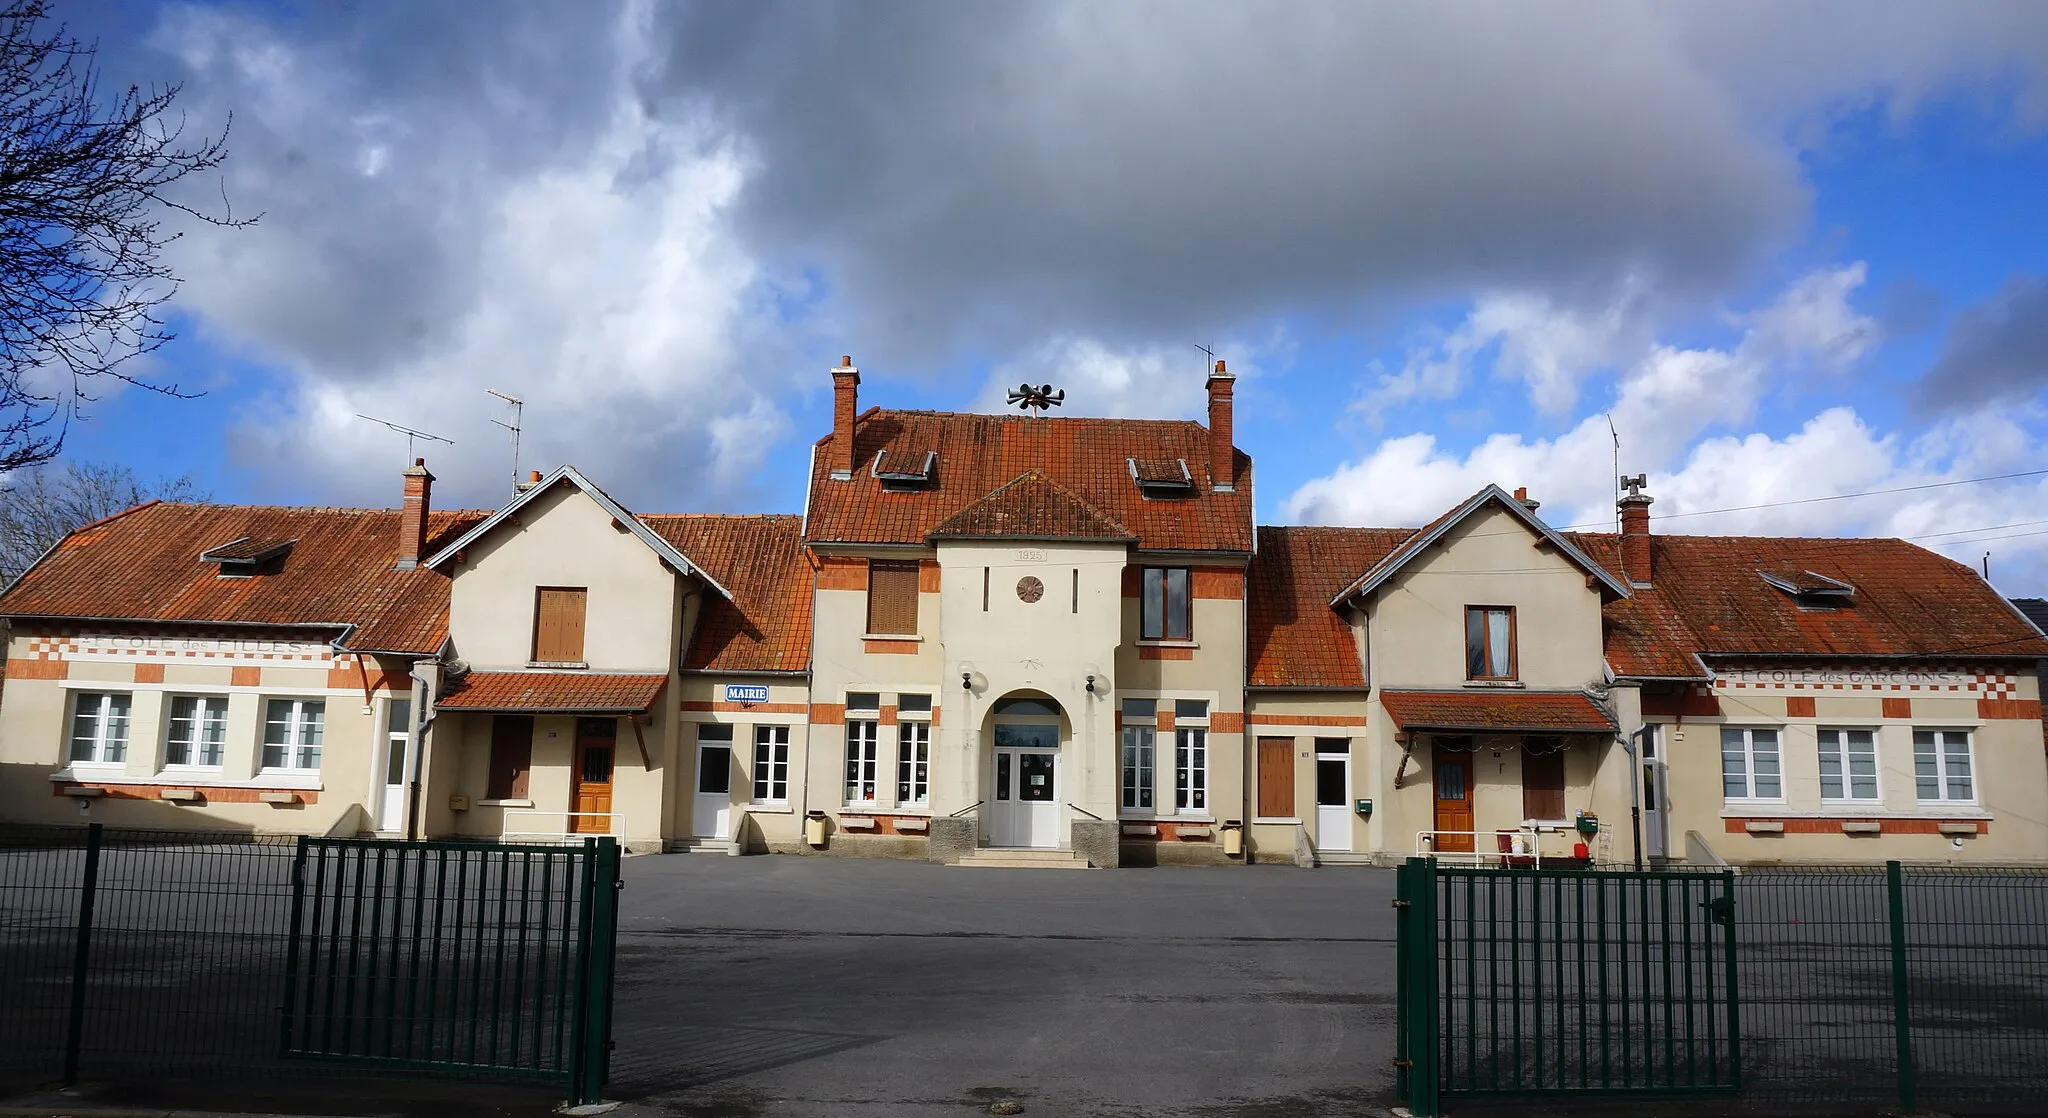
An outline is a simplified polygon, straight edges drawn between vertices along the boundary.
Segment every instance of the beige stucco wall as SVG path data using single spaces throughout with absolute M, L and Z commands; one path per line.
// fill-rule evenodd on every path
M 628 530 L 613 527 L 611 515 L 580 489 L 564 481 L 520 510 L 516 523 L 508 522 L 467 548 L 462 562 L 451 564 L 450 634 L 455 654 L 481 670 L 520 669 L 531 661 L 537 587 L 586 587 L 585 660 L 591 671 L 635 672 L 670 671 L 675 666 L 682 589 L 680 576 L 668 569 L 654 550 Z
M 1377 756 L 1366 725 L 1367 695 L 1363 692 L 1290 692 L 1252 691 L 1247 698 L 1247 723 L 1241 756 L 1247 817 L 1247 846 L 1256 861 L 1288 861 L 1294 857 L 1296 825 L 1305 828 L 1314 850 L 1342 848 L 1355 855 L 1374 852 L 1379 778 Z M 1344 833 L 1334 842 L 1320 831 L 1316 810 L 1316 758 L 1318 738 L 1346 740 L 1351 756 L 1346 800 L 1375 799 L 1375 817 L 1347 813 Z M 1293 754 L 1293 824 L 1258 816 L 1257 758 L 1260 739 L 1289 739 Z
M 37 636 L 30 626 L 17 626 L 8 653 L 16 671 L 0 691 L 0 820 L 27 823 L 97 822 L 119 827 L 354 835 L 373 828 L 383 788 L 385 704 L 393 694 L 373 691 L 367 703 L 360 687 L 329 688 L 330 658 L 287 664 L 226 657 L 65 660 L 61 679 L 35 678 L 21 666 L 37 658 L 29 645 Z M 318 699 L 324 704 L 321 762 L 318 772 L 262 773 L 260 768 L 263 704 L 270 698 Z M 81 692 L 113 692 L 131 696 L 127 756 L 120 765 L 73 765 L 68 761 L 72 696 Z M 165 741 L 171 699 L 184 694 L 227 699 L 226 741 L 219 770 L 165 767 Z M 78 798 L 54 794 L 59 783 L 107 788 L 82 813 Z M 278 805 L 252 801 L 262 791 L 293 791 L 312 801 Z M 164 788 L 196 790 L 202 798 L 194 802 L 166 801 L 158 794 Z M 238 686 L 229 683 L 235 667 L 258 669 L 258 683 Z M 136 682 L 138 664 L 163 669 L 163 682 Z M 392 660 L 387 666 L 402 672 L 405 664 Z
M 1378 589 L 1368 607 L 1368 676 L 1376 689 L 1461 687 L 1466 683 L 1464 610 L 1467 605 L 1510 606 L 1516 608 L 1518 682 L 1529 688 L 1574 689 L 1604 680 L 1600 594 L 1587 586 L 1585 573 L 1553 548 L 1532 546 L 1540 538 L 1507 512 L 1490 507 L 1474 514 Z
M 1767 862 L 1872 862 L 1892 859 L 1933 862 L 2032 863 L 2048 861 L 2048 756 L 2044 756 L 2041 723 L 2033 718 L 1986 717 L 1975 695 L 1931 694 L 1900 689 L 1858 694 L 1815 688 L 1751 691 L 1717 687 L 1719 717 L 1652 717 L 1663 740 L 1668 771 L 1669 827 L 1674 853 L 1684 853 L 1686 831 L 1697 831 L 1720 857 L 1737 864 Z M 1723 800 L 1720 731 L 1724 726 L 1778 729 L 1784 792 L 1782 804 Z M 1919 803 L 1916 792 L 1912 738 L 1914 729 L 1963 729 L 1971 732 L 1976 803 Z M 1821 802 L 1817 735 L 1822 727 L 1876 730 L 1879 804 Z M 2037 700 L 2039 684 L 2030 671 L 2015 670 L 2015 700 Z M 1903 832 L 1982 821 L 1984 834 L 1961 836 Z M 1854 836 L 1841 831 L 1842 820 L 1877 821 L 1892 832 Z M 1908 699 L 1910 717 L 1884 718 L 1883 698 Z M 1755 834 L 1748 830 L 1747 820 L 1784 823 L 1785 834 Z M 1814 716 L 1790 716 L 1787 698 L 1811 698 Z
M 750 849 L 793 851 L 800 842 L 802 818 L 816 792 L 804 778 L 809 766 L 809 690 L 802 678 L 788 677 L 691 675 L 684 678 L 681 690 L 681 727 L 673 810 L 672 835 L 692 836 L 697 772 L 696 744 L 699 727 L 712 723 L 732 726 L 732 770 L 729 802 L 733 827 L 745 827 L 742 837 Z M 788 726 L 790 739 L 787 800 L 780 802 L 753 800 L 756 726 Z M 728 683 L 766 685 L 769 689 L 768 701 L 752 705 L 726 701 L 724 689 Z

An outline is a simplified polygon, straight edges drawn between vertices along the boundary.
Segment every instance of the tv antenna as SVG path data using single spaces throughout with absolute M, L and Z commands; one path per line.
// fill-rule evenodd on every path
M 1205 371 L 1214 368 L 1215 352 L 1210 346 L 1200 343 L 1193 343 L 1194 347 L 1204 353 L 1207 360 L 1205 367 Z
M 510 423 L 495 419 L 490 422 L 509 430 L 511 439 L 512 453 L 513 493 L 517 496 L 521 480 L 519 467 L 521 427 L 523 416 L 523 399 L 493 390 L 486 389 L 488 394 L 510 405 L 512 410 L 512 418 Z
M 1627 484 L 1628 479 L 1619 473 L 1620 441 L 1610 412 L 1604 414 L 1613 444 L 1613 468 L 1610 475 L 1618 478 L 1618 484 L 1614 490 L 1616 513 L 1616 532 L 1621 531 L 1620 511 L 1618 502 L 1621 494 L 1620 487 Z
M 412 465 L 416 441 L 423 439 L 453 446 L 453 440 L 390 421 L 373 417 L 356 412 L 356 417 L 382 425 L 392 430 L 406 435 L 408 439 L 407 464 Z
M 1066 394 L 1062 388 L 1056 392 L 1050 384 L 1034 386 L 1026 382 L 1007 394 L 1006 402 L 1028 412 L 1033 411 L 1042 416 L 1047 409 L 1063 405 Z

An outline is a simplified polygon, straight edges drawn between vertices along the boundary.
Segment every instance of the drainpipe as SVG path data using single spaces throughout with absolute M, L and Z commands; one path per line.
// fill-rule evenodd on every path
M 1631 796 L 1631 823 L 1634 867 L 1638 872 L 1644 869 L 1640 799 L 1641 795 L 1641 768 L 1638 743 L 1650 727 L 1640 726 L 1626 734 L 1623 739 L 1625 751 L 1629 759 L 1629 785 Z
M 418 841 L 420 829 L 422 777 L 426 733 L 435 718 L 428 712 L 433 688 L 432 678 L 421 674 L 422 667 L 437 668 L 440 661 L 434 657 L 415 661 L 408 674 L 412 681 L 412 754 L 409 765 L 406 836 L 407 841 Z

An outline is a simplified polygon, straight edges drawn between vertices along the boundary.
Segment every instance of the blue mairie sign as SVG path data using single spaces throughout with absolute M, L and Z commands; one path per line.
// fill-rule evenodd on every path
M 746 704 L 765 703 L 769 697 L 769 687 L 763 684 L 727 684 L 724 688 L 724 701 Z

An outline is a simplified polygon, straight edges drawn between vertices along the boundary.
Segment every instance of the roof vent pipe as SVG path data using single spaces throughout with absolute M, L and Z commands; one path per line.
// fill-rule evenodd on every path
M 1624 578 L 1638 585 L 1651 585 L 1653 577 L 1653 565 L 1649 510 L 1653 498 L 1640 491 L 1648 484 L 1645 473 L 1632 477 L 1622 476 L 1620 482 L 1629 492 L 1618 500 L 1621 526 L 1621 552 Z

